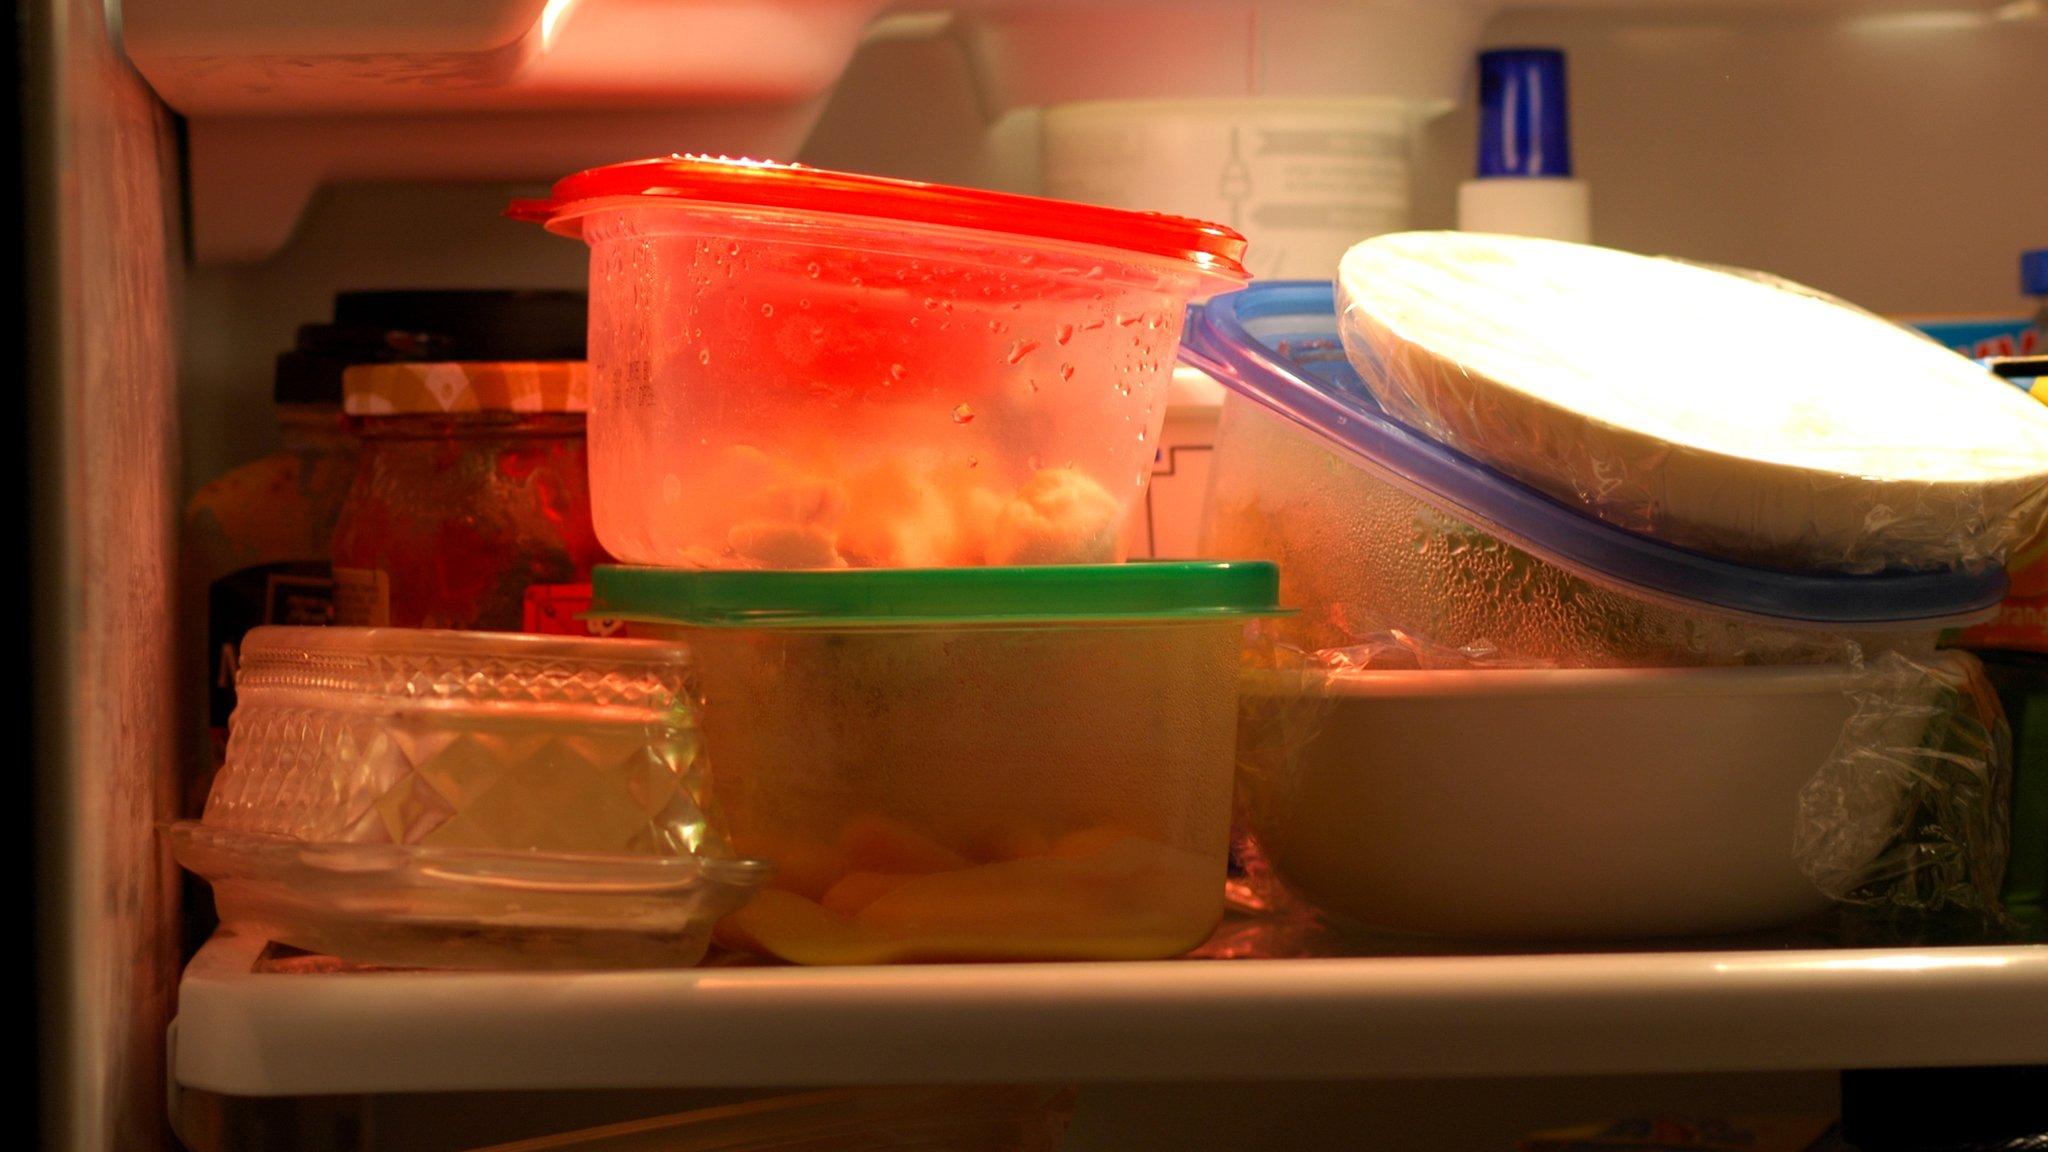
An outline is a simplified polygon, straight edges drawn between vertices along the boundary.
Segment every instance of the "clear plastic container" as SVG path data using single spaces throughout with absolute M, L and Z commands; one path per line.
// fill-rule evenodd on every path
M 774 164 L 678 157 L 595 169 L 560 181 L 550 201 L 517 203 L 513 213 L 590 244 L 591 484 L 597 534 L 611 553 L 629 563 L 716 568 L 912 567 L 1105 562 L 1122 559 L 1124 520 L 1146 486 L 1187 301 L 1243 282 L 1241 236 L 1198 221 Z
M 172 843 L 180 862 L 214 882 L 222 922 L 287 944 L 360 962 L 445 966 L 632 966 L 692 964 L 703 955 L 714 919 L 742 902 L 766 875 L 762 865 L 725 858 L 698 805 L 697 735 L 683 686 L 688 653 L 672 644 L 419 630 L 269 627 L 252 630 L 244 640 L 227 756 L 201 820 L 172 826 Z
M 1205 940 L 1222 914 L 1242 622 L 1274 610 L 1277 574 L 1271 564 L 1141 563 L 1125 565 L 842 573 L 722 572 L 600 568 L 593 579 L 598 610 L 661 634 L 687 637 L 698 662 L 712 816 L 737 851 L 776 863 L 775 886 L 720 926 L 722 939 L 802 964 L 1021 959 L 1145 959 L 1176 955 Z
M 1210 302 L 1192 323 L 1184 356 L 1230 388 L 1219 429 L 1205 536 L 1208 555 L 1270 557 L 1281 564 L 1287 600 L 1303 610 L 1283 626 L 1307 650 L 1328 651 L 1399 636 L 1428 649 L 1423 657 L 1560 666 L 1767 664 L 1836 661 L 1891 648 L 1930 649 L 1942 630 L 1982 619 L 1997 605 L 2006 583 L 2001 570 L 1858 574 L 1792 572 L 1722 560 L 1628 532 L 1550 498 L 1418 433 L 1383 412 L 1344 355 L 1332 287 L 1327 282 L 1266 284 Z

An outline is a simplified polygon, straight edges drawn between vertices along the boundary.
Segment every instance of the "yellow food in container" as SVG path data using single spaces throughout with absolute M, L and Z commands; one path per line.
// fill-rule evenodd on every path
M 1229 825 L 1239 655 L 1245 618 L 1274 612 L 1278 571 L 1268 563 L 1197 562 L 1042 567 L 794 572 L 601 569 L 595 578 L 598 611 L 631 620 L 636 633 L 687 639 L 695 652 L 712 821 L 739 852 L 776 863 L 773 886 L 719 926 L 725 942 L 802 964 L 964 960 L 1137 959 L 1172 956 L 1201 944 L 1220 919 Z

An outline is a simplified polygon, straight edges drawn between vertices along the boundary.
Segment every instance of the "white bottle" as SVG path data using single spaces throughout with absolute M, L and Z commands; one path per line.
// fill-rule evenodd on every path
M 1480 113 L 1477 176 L 1459 186 L 1458 225 L 1461 230 L 1529 236 L 1584 243 L 1590 239 L 1590 195 L 1586 183 L 1572 178 L 1564 54 L 1556 49 L 1516 48 L 1480 53 Z

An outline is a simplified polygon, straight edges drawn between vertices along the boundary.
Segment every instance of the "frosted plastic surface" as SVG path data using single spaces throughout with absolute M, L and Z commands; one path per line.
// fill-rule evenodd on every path
M 1282 602 L 1300 608 L 1299 615 L 1272 623 L 1289 642 L 1336 661 L 1381 667 L 1402 651 L 1409 666 L 1646 666 L 1798 663 L 1847 660 L 1855 651 L 1885 647 L 1932 648 L 1937 632 L 1844 631 L 1714 613 L 1625 591 L 1541 559 L 1412 494 L 1285 418 L 1233 392 L 1225 401 L 1212 475 L 1205 555 L 1278 561 Z
M 810 568 L 1121 561 L 1123 523 L 1149 478 L 1186 303 L 1199 286 L 1197 276 L 1088 251 L 951 229 L 669 205 L 603 209 L 589 216 L 593 404 L 589 426 L 594 524 L 603 543 L 623 562 L 669 566 Z
M 956 959 L 1142 959 L 1174 955 L 1201 943 L 1221 916 L 1229 817 L 1240 624 L 1224 622 L 844 630 L 700 629 L 688 633 L 702 673 L 704 734 L 713 814 L 737 851 L 777 861 L 775 887 L 720 927 L 738 943 L 807 964 Z
M 1733 560 L 1812 570 L 1942 569 L 1996 564 L 2048 516 L 2048 413 L 1987 371 L 1904 329 L 1784 281 L 1548 240 L 1460 233 L 1407 233 L 1364 240 L 1345 255 L 1338 280 L 1344 344 L 1361 378 L 1390 413 L 1470 456 L 1621 527 Z
M 1295 691 L 1246 696 L 1241 753 L 1249 779 L 1266 780 L 1265 812 L 1295 804 L 1307 757 L 1340 774 L 1348 756 L 1367 766 L 1378 751 L 1370 744 L 1314 751 L 1338 718 L 1324 674 L 1398 670 L 1640 668 L 1825 664 L 1840 669 L 1840 736 L 1803 766 L 1809 780 L 1775 810 L 1756 806 L 1815 890 L 1836 899 L 1919 908 L 1963 907 L 1997 915 L 2010 750 L 2002 719 L 1974 657 L 1934 650 L 1937 632 L 1847 631 L 1719 614 L 1639 596 L 1583 577 L 1489 535 L 1389 481 L 1312 433 L 1234 392 L 1225 401 L 1213 471 L 1205 553 L 1222 557 L 1263 557 L 1280 563 L 1282 601 L 1300 608 L 1299 615 L 1265 622 L 1308 675 Z M 1696 741 L 1720 736 L 1668 715 L 1668 750 L 1638 747 L 1630 768 L 1652 774 L 1699 758 Z M 1613 747 L 1589 738 L 1576 750 L 1538 747 L 1516 752 L 1504 736 L 1494 741 L 1503 774 L 1555 755 L 1611 756 Z M 1589 927 L 1561 919 L 1550 926 L 1561 933 L 1671 930 L 1687 909 L 1672 908 L 1657 925 Z M 1543 930 L 1522 919 L 1510 932 Z M 1586 796 L 1589 805 L 1618 798 Z

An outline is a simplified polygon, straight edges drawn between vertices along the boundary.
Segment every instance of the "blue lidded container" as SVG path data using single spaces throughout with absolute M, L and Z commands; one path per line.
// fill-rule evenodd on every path
M 1397 631 L 1452 648 L 1480 645 L 1512 659 L 1601 664 L 1732 663 L 1830 657 L 1842 637 L 1893 642 L 1979 619 L 1998 605 L 2007 584 L 2003 570 L 1858 574 L 1802 573 L 1738 564 L 1644 537 L 1584 515 L 1406 426 L 1382 411 L 1344 354 L 1330 282 L 1266 282 L 1192 309 L 1180 354 L 1230 389 L 1218 435 L 1205 540 L 1213 555 L 1259 555 L 1280 561 L 1290 602 L 1302 604 L 1317 647 L 1339 646 L 1365 632 Z

